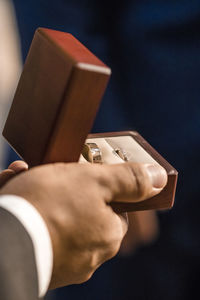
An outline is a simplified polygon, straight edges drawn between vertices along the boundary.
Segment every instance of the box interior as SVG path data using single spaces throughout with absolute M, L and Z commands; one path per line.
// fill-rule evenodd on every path
M 94 138 L 87 139 L 85 143 L 95 143 L 100 148 L 102 157 L 102 163 L 111 164 L 124 163 L 125 161 L 116 153 L 116 149 L 120 149 L 123 153 L 127 159 L 127 161 L 139 163 L 155 164 L 159 163 L 146 151 L 143 148 L 133 137 L 127 135 L 127 136 L 104 137 Z M 84 158 L 82 154 L 81 155 L 79 161 L 80 162 L 86 162 L 88 161 Z

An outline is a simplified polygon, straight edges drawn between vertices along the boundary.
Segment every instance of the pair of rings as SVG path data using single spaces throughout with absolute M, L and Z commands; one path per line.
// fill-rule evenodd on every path
M 102 163 L 102 154 L 100 149 L 96 143 L 85 143 L 82 152 L 83 157 L 88 161 L 91 163 Z M 124 151 L 119 148 L 116 148 L 113 150 L 115 154 L 116 154 L 122 159 L 125 161 L 129 161 L 128 160 Z

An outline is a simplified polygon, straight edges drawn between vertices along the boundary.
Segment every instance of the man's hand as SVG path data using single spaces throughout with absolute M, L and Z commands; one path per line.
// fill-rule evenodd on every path
M 53 245 L 54 259 L 53 273 L 50 287 L 53 288 L 65 285 L 84 282 L 89 279 L 96 269 L 105 261 L 112 257 L 118 252 L 123 238 L 127 230 L 127 224 L 125 218 L 121 215 L 116 214 L 108 204 L 113 201 L 125 199 L 131 201 L 141 201 L 160 192 L 167 182 L 167 175 L 164 169 L 158 166 L 147 165 L 128 163 L 117 165 L 97 165 L 70 163 L 71 164 L 58 163 L 56 164 L 46 165 L 34 168 L 13 178 L 0 190 L 0 194 L 12 194 L 20 196 L 24 198 L 35 206 L 44 219 L 49 230 Z

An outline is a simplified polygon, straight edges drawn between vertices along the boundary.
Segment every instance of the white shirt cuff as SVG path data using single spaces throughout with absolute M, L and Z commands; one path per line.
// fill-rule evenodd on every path
M 43 297 L 47 291 L 51 279 L 53 264 L 53 253 L 51 239 L 46 225 L 43 219 L 39 213 L 34 206 L 24 199 L 20 197 L 12 195 L 4 195 L 0 197 L 0 207 L 4 208 L 15 216 L 22 224 L 25 228 L 32 240 L 34 249 L 36 265 L 37 269 L 38 277 L 39 297 Z

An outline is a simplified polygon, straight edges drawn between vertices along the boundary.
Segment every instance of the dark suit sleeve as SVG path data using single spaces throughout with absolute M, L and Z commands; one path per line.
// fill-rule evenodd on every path
M 8 212 L 7 210 L 0 208 L 0 299 L 7 300 L 38 300 L 38 285 L 37 272 L 34 253 L 32 241 L 30 237 L 25 229 L 18 219 Z

